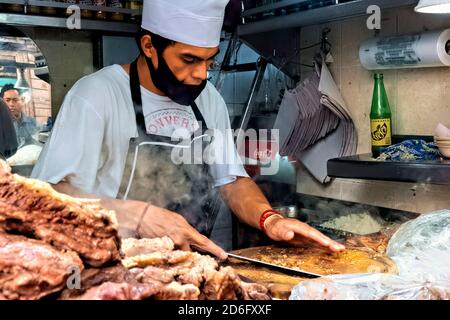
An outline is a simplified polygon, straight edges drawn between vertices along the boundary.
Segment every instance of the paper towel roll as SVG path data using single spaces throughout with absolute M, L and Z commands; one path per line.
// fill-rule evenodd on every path
M 362 43 L 359 53 L 361 63 L 367 70 L 409 68 L 431 67 L 450 66 L 450 29 L 445 30 L 421 33 L 408 35 L 369 39 Z

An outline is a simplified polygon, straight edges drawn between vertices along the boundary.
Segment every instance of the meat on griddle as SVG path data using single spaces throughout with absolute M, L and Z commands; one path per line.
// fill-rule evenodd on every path
M 58 250 L 42 241 L 35 240 L 26 238 L 22 236 L 10 235 L 4 233 L 0 233 L 0 295 L 3 299 L 14 300 L 20 299 L 23 300 L 40 299 L 50 294 L 62 290 L 66 285 L 67 278 L 75 271 L 83 271 L 83 263 L 75 252 L 69 251 L 66 252 Z
M 59 193 L 52 189 L 49 184 L 12 174 L 2 169 L 0 175 L 0 231 L 12 233 L 17 233 L 44 241 L 60 249 L 76 251 L 85 263 L 91 266 L 98 267 L 120 260 L 120 242 L 117 230 L 117 222 L 113 213 L 99 206 L 95 200 L 80 200 Z

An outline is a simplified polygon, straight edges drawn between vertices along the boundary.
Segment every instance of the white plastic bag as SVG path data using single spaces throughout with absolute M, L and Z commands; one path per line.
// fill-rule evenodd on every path
M 431 277 L 436 278 L 450 276 L 450 210 L 441 210 L 429 214 L 425 214 L 414 220 L 408 222 L 401 226 L 388 243 L 387 254 L 397 263 L 400 274 L 404 275 L 408 274 L 421 275 L 421 277 Z
M 390 240 L 387 251 L 388 256 L 396 262 L 399 271 L 399 275 L 381 274 L 365 274 L 339 275 L 304 281 L 293 289 L 290 300 L 380 300 L 384 299 L 417 300 L 450 299 L 450 210 L 443 210 L 421 216 L 402 225 Z
M 296 286 L 291 293 L 290 300 L 445 300 L 450 299 L 450 282 L 447 280 L 442 280 L 430 282 L 408 277 L 386 274 L 359 274 L 330 276 L 312 280 L 307 280 Z

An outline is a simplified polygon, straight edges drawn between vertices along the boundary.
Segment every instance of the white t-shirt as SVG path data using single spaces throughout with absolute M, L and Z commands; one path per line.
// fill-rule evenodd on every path
M 129 85 L 129 76 L 120 65 L 113 65 L 80 79 L 73 87 L 66 96 L 52 132 L 32 173 L 33 178 L 55 184 L 65 180 L 81 190 L 101 196 L 116 197 L 120 186 L 127 156 L 130 138 L 138 137 L 136 121 Z M 214 140 L 211 150 L 219 158 L 227 155 L 227 159 L 216 159 L 217 164 L 210 164 L 211 173 L 217 186 L 222 186 L 232 182 L 239 176 L 248 177 L 235 148 L 231 131 L 229 117 L 225 102 L 212 84 L 208 84 L 196 101 L 198 107 L 204 118 L 208 128 L 218 130 L 224 134 L 224 139 Z M 174 130 L 192 132 L 198 127 L 192 108 L 177 104 L 168 98 L 154 94 L 141 86 L 143 107 L 147 131 L 157 135 L 171 136 Z

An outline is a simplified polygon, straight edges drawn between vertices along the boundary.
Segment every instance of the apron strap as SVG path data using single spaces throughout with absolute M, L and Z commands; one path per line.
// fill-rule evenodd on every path
M 138 69 L 137 65 L 139 57 L 133 61 L 130 67 L 130 87 L 133 104 L 135 112 L 137 126 L 138 126 L 139 135 L 141 136 L 141 133 L 145 134 L 146 132 L 145 120 L 143 112 L 142 103 L 141 89 L 139 77 Z M 203 135 L 208 128 L 207 125 L 202 114 L 198 108 L 197 104 L 193 100 L 191 107 L 194 113 L 195 117 L 197 121 L 203 123 L 202 130 Z
M 140 83 L 138 71 L 137 64 L 139 57 L 130 65 L 130 85 L 131 93 L 135 112 L 137 127 L 138 125 L 139 136 L 142 132 L 146 132 L 145 119 L 143 114 L 142 101 Z

